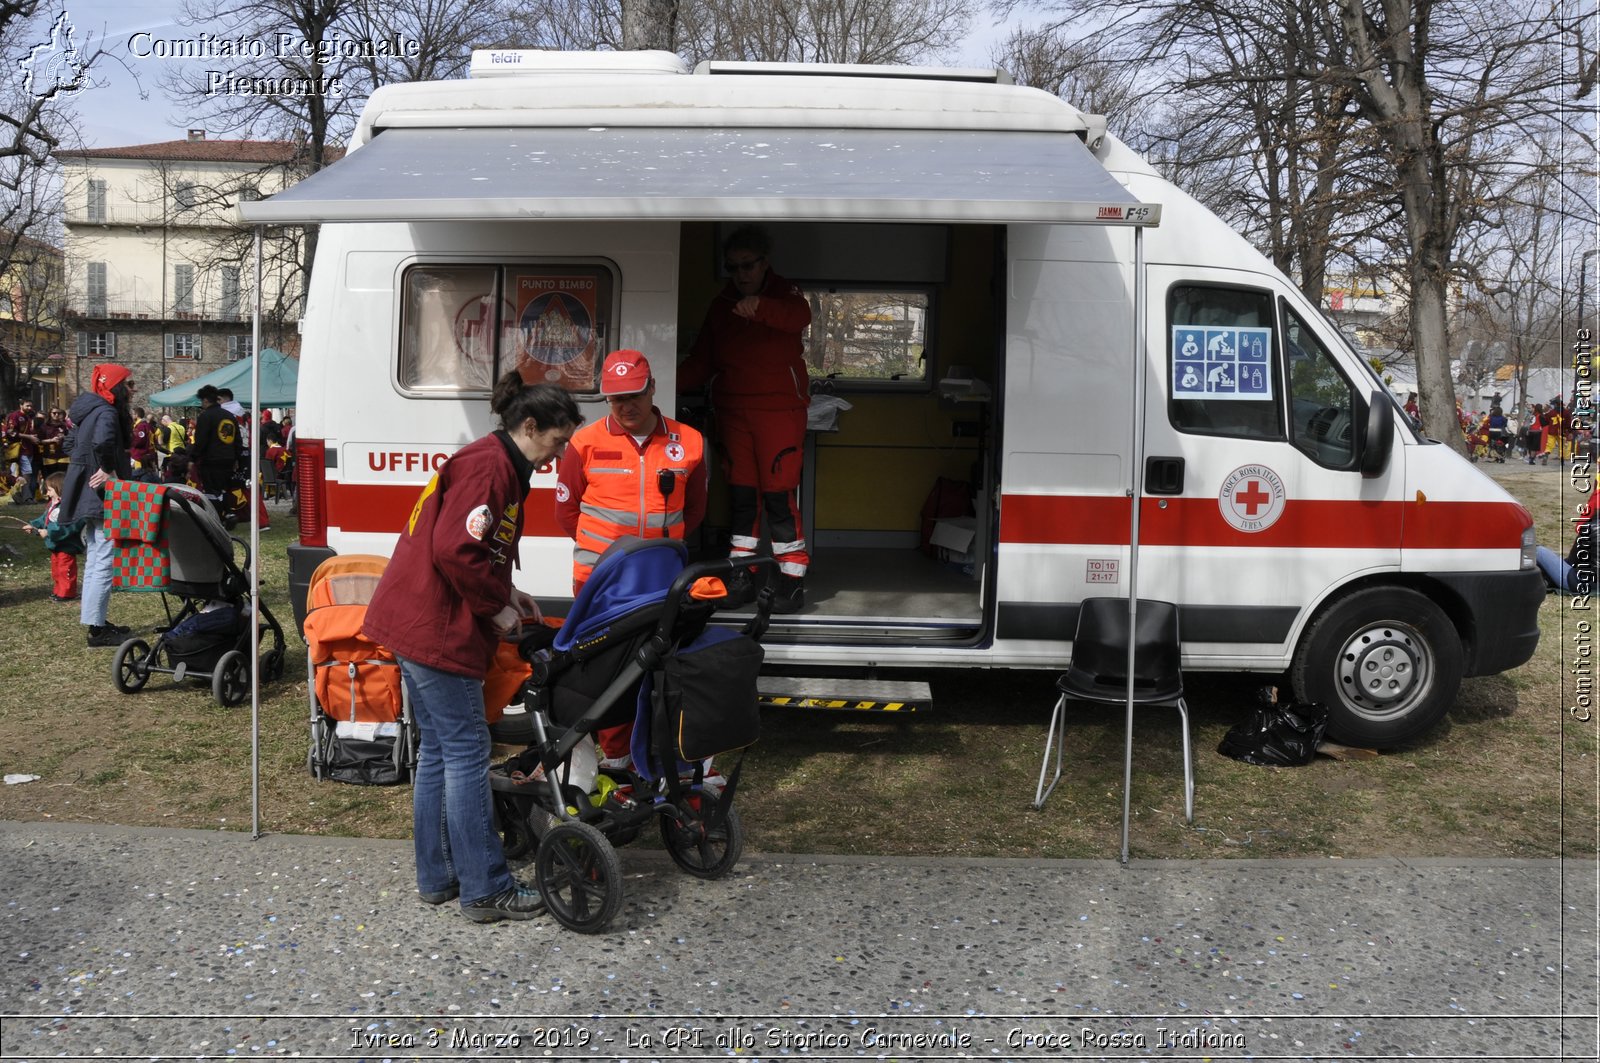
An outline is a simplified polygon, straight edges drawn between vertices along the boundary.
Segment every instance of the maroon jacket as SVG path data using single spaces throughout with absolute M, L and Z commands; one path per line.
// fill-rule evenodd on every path
M 500 639 L 490 622 L 511 600 L 512 574 L 522 533 L 524 510 L 533 468 L 503 432 L 496 432 L 469 445 L 451 457 L 426 486 L 415 505 L 367 611 L 362 633 L 403 658 L 444 672 L 481 679 L 486 675 Z
M 764 280 L 754 319 L 740 318 L 732 309 L 743 298 L 731 282 L 713 299 L 688 358 L 678 367 L 677 390 L 681 393 L 696 391 L 711 381 L 714 406 L 745 410 L 803 410 L 809 408 L 809 384 L 802 337 L 811 320 L 811 308 L 800 288 L 769 270 Z

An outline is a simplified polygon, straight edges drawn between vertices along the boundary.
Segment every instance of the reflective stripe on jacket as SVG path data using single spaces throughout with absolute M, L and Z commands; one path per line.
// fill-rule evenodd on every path
M 573 436 L 564 455 L 560 458 L 555 512 L 562 529 L 574 539 L 574 584 L 585 582 L 601 554 L 620 536 L 683 538 L 699 524 L 705 512 L 707 472 L 704 462 L 704 439 L 697 430 L 657 413 L 657 427 L 642 447 L 609 416 L 584 426 Z M 661 490 L 670 481 L 670 494 Z

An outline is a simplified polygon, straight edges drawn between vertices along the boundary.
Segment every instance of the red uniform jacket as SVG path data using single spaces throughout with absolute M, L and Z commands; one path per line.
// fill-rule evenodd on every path
M 444 672 L 483 679 L 498 648 L 499 637 L 490 621 L 510 602 L 513 570 L 522 533 L 524 508 L 533 469 L 504 432 L 496 432 L 465 447 L 450 458 L 425 487 L 415 505 L 367 611 L 362 633 L 401 657 Z
M 678 371 L 677 389 L 681 392 L 695 391 L 712 382 L 714 406 L 750 410 L 806 409 L 809 405 L 809 384 L 801 337 L 811 320 L 811 307 L 798 287 L 768 270 L 754 319 L 747 320 L 732 312 L 741 297 L 731 282 L 714 298 L 689 355 Z
M 578 430 L 559 462 L 555 515 L 564 532 L 575 539 L 574 582 L 585 582 L 602 552 L 619 536 L 682 538 L 701 524 L 706 507 L 707 483 L 703 438 L 697 430 L 661 415 L 657 408 L 657 427 L 642 447 L 609 415 Z M 669 496 L 661 493 L 662 473 L 672 475 L 673 490 Z

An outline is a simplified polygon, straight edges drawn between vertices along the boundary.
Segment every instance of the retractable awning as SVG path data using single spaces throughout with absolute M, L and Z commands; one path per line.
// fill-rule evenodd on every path
M 961 223 L 1076 223 L 1153 226 L 1159 222 L 1160 205 L 1141 203 L 1104 170 L 1076 135 L 1062 132 L 901 129 L 523 128 L 387 128 L 338 162 L 268 199 L 239 204 L 240 214 L 251 225 L 380 221 L 513 220 L 728 219 Z

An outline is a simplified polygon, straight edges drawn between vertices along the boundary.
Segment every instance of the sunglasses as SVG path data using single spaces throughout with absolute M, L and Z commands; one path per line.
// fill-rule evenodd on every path
M 725 261 L 723 265 L 724 271 L 729 274 L 754 271 L 764 260 L 764 256 L 740 261 Z

